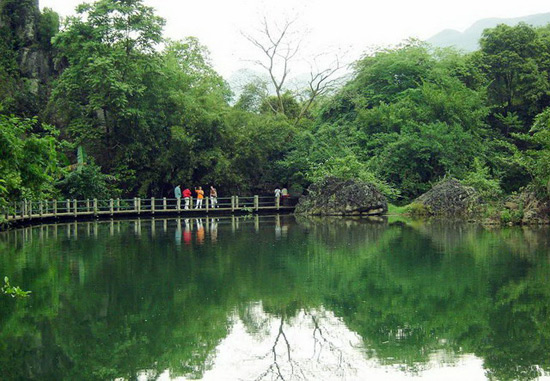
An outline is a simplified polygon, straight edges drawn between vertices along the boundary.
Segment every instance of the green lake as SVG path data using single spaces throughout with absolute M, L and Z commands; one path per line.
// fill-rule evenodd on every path
M 85 222 L 35 226 L 0 233 L 0 277 L 8 276 L 11 284 L 33 292 L 27 299 L 0 295 L 0 380 L 390 380 L 475 380 L 550 379 L 550 229 L 546 228 L 489 228 L 471 224 L 436 221 L 297 219 L 290 215 L 189 219 L 172 218 Z

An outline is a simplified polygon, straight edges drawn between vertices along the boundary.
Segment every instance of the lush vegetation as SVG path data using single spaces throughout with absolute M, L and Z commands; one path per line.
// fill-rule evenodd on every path
M 453 176 L 476 188 L 488 198 L 498 198 L 531 184 L 547 196 L 550 186 L 550 138 L 550 27 L 536 28 L 523 24 L 512 27 L 503 25 L 484 31 L 478 51 L 467 55 L 453 50 L 435 50 L 420 41 L 405 41 L 401 46 L 380 50 L 354 63 L 351 77 L 331 92 L 312 85 L 309 92 L 295 94 L 278 82 L 272 95 L 266 83 L 256 80 L 245 86 L 239 98 L 235 100 L 227 83 L 212 67 L 207 49 L 193 36 L 179 41 L 166 41 L 162 34 L 164 21 L 140 0 L 103 0 L 79 6 L 77 16 L 68 18 L 61 28 L 57 14 L 49 9 L 38 15 L 35 41 L 29 46 L 18 31 L 29 2 L 4 2 L 0 14 L 11 21 L 3 26 L 5 38 L 0 45 L 0 150 L 0 201 L 5 202 L 28 198 L 54 197 L 169 196 L 174 184 L 216 184 L 221 192 L 259 193 L 283 184 L 298 193 L 315 180 L 327 174 L 364 179 L 378 184 L 394 202 L 406 204 L 446 176 Z M 16 64 L 24 46 L 50 58 L 48 72 L 37 80 Z M 78 146 L 89 154 L 84 167 L 76 165 Z M 92 182 L 100 185 L 85 189 Z
M 22 290 L 19 286 L 12 286 L 9 281 L 9 280 L 8 276 L 4 277 L 4 284 L 0 289 L 1 294 L 9 295 L 14 298 L 17 297 L 23 298 L 24 297 L 28 297 L 31 292 L 32 291 L 26 291 Z

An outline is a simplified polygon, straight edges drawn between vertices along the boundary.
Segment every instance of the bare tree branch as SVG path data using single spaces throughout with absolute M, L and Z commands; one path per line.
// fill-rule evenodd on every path
M 261 28 L 257 31 L 257 35 L 241 33 L 250 43 L 261 51 L 264 59 L 253 61 L 257 65 L 266 70 L 273 86 L 277 100 L 276 110 L 271 101 L 270 106 L 274 112 L 285 114 L 285 106 L 283 97 L 285 93 L 285 87 L 291 71 L 291 66 L 298 56 L 302 47 L 302 38 L 297 38 L 297 32 L 294 27 L 298 19 L 286 20 L 280 28 L 276 23 L 270 23 L 265 16 L 261 22 Z M 321 57 L 329 55 L 326 53 L 315 56 L 310 64 L 309 80 L 306 85 L 306 89 L 302 89 L 302 103 L 299 112 L 294 121 L 295 126 L 306 115 L 317 98 L 335 87 L 339 80 L 338 75 L 344 67 L 338 54 L 334 53 L 334 57 L 329 64 L 324 66 L 319 62 Z
M 291 30 L 297 19 L 286 20 L 281 28 L 276 26 L 271 26 L 265 16 L 262 21 L 262 28 L 258 37 L 242 33 L 244 37 L 261 51 L 267 61 L 258 60 L 254 62 L 267 71 L 275 90 L 278 103 L 278 109 L 277 111 L 284 114 L 285 110 L 283 100 L 284 86 L 290 72 L 289 63 L 299 52 L 301 43 L 292 40 L 291 35 Z M 282 73 L 277 71 L 279 67 L 282 67 Z

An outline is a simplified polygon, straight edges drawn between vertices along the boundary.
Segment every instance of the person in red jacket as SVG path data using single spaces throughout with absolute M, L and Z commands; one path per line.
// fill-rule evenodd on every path
M 182 193 L 185 203 L 184 209 L 189 209 L 190 202 L 191 192 L 187 187 L 186 189 L 184 189 Z

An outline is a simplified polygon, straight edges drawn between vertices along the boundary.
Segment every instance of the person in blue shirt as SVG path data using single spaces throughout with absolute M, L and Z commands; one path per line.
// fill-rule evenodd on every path
M 180 185 L 177 185 L 175 189 L 174 188 L 174 192 L 176 199 L 180 199 L 182 196 L 181 188 Z

